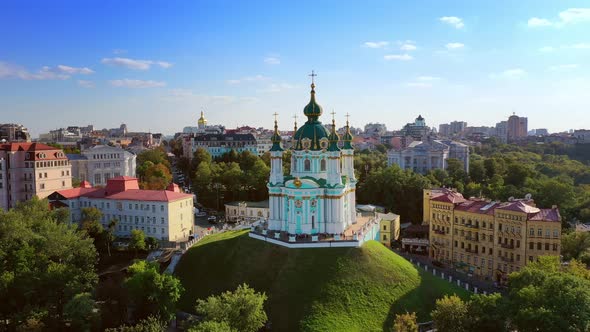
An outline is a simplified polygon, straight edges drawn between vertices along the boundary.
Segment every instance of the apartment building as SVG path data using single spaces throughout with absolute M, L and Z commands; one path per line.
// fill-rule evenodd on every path
M 433 189 L 424 191 L 424 223 L 430 225 L 430 258 L 451 264 L 455 267 L 477 276 L 488 278 L 501 282 L 506 281 L 507 274 L 519 270 L 529 262 L 535 260 L 542 255 L 560 255 L 561 231 L 561 217 L 559 211 L 555 206 L 550 209 L 541 209 L 536 207 L 532 198 L 516 199 L 506 202 L 487 201 L 476 199 L 465 199 L 461 194 L 448 189 Z
M 83 151 L 79 154 L 68 154 L 67 156 L 72 166 L 72 176 L 81 181 L 87 181 L 94 185 L 106 185 L 108 179 L 120 176 L 126 176 L 135 177 L 136 173 L 136 155 L 121 148 L 102 145 L 98 145 Z
M 0 145 L 0 208 L 7 210 L 19 202 L 28 200 L 35 196 L 45 198 L 56 190 L 72 188 L 71 177 L 71 165 L 62 150 L 44 144 L 36 143 L 14 142 Z
M 72 224 L 81 222 L 83 208 L 94 207 L 100 210 L 104 216 L 101 221 L 105 228 L 112 219 L 117 219 L 116 236 L 121 237 L 129 237 L 132 230 L 137 229 L 143 231 L 146 236 L 151 236 L 163 241 L 174 242 L 186 241 L 192 233 L 194 222 L 193 203 L 193 195 L 182 193 L 177 185 L 172 184 L 165 190 L 143 190 L 139 189 L 138 179 L 124 176 L 108 179 L 106 187 L 94 187 L 87 181 L 82 182 L 81 187 L 65 190 L 56 191 L 49 196 L 50 204 L 55 207 L 69 207 Z

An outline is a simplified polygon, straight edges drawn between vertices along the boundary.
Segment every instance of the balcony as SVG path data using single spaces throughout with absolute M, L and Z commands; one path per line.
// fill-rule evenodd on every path
M 465 239 L 469 241 L 479 242 L 479 238 L 478 237 L 470 236 L 465 236 Z
M 502 248 L 509 249 L 513 249 L 515 248 L 513 244 L 510 244 L 504 243 L 500 245 Z
M 514 262 L 514 259 L 512 258 L 502 256 L 498 257 L 501 258 L 499 259 L 505 262 L 512 263 Z
M 479 225 L 473 224 L 466 224 L 463 226 L 470 228 L 472 228 L 479 229 Z
M 465 249 L 466 252 L 473 253 L 477 254 L 479 252 L 475 249 L 471 248 L 469 248 Z
M 447 234 L 444 230 L 434 230 L 435 233 L 438 234 L 444 235 Z

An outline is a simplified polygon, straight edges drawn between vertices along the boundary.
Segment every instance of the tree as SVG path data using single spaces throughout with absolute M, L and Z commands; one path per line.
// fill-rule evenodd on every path
M 525 332 L 532 331 L 587 331 L 590 327 L 590 281 L 587 274 L 579 275 L 582 269 L 563 267 L 557 256 L 540 256 L 537 262 L 532 262 L 517 272 L 510 274 L 509 279 L 509 314 L 514 329 Z
M 9 211 L 0 211 L 0 298 L 3 302 L 0 306 L 0 330 L 14 330 L 19 326 L 27 330 L 43 327 L 48 330 L 65 330 L 66 305 L 79 294 L 93 291 L 98 279 L 95 270 L 97 259 L 97 253 L 92 241 L 84 232 L 80 232 L 75 226 L 57 221 L 54 213 L 49 210 L 47 200 L 32 199 L 21 203 Z
M 181 295 L 184 290 L 179 280 L 175 277 L 169 274 L 159 274 L 159 264 L 154 262 L 138 261 L 129 267 L 128 271 L 131 276 L 124 281 L 124 287 L 128 290 L 130 301 L 135 307 L 134 314 L 134 319 L 142 319 L 152 315 L 165 321 L 169 321 L 173 316 L 176 310 L 176 305 Z
M 117 225 L 119 221 L 115 218 L 114 218 L 109 221 L 108 228 L 106 229 L 105 236 L 105 240 L 107 245 L 108 255 L 111 256 L 110 246 L 115 239 L 115 230 Z
M 469 317 L 467 326 L 469 331 L 488 332 L 501 332 L 507 330 L 506 318 L 502 301 L 502 296 L 498 293 L 494 293 L 488 295 L 476 294 L 471 297 L 468 306 Z
M 464 167 L 463 162 L 458 159 L 452 158 L 448 158 L 447 161 L 447 172 L 449 175 L 454 185 L 456 186 L 456 182 L 464 183 L 466 182 L 467 174 L 464 169 Z
M 418 332 L 418 326 L 417 322 L 416 313 L 406 313 L 404 314 L 400 314 L 396 315 L 393 327 L 393 332 Z
M 234 292 L 227 291 L 218 296 L 209 296 L 206 300 L 198 299 L 196 305 L 196 312 L 204 317 L 206 321 L 225 322 L 234 330 L 248 332 L 254 332 L 262 328 L 268 319 L 263 307 L 267 297 L 264 293 L 258 293 L 247 285 L 245 284 L 239 286 Z
M 468 313 L 468 305 L 456 295 L 449 296 L 445 294 L 445 297 L 436 300 L 435 308 L 431 313 L 432 318 L 437 331 L 442 332 L 467 332 L 468 320 L 469 320 Z
M 231 328 L 231 326 L 225 321 L 220 322 L 212 321 L 205 321 L 198 324 L 194 327 L 189 328 L 187 332 L 237 332 L 237 330 Z
M 169 168 L 162 164 L 153 164 L 148 161 L 143 165 L 146 165 L 142 178 L 140 185 L 142 189 L 157 190 L 164 190 L 172 181 L 172 175 Z
M 577 259 L 581 258 L 582 254 L 587 253 L 590 248 L 590 233 L 586 232 L 569 232 L 571 233 L 562 234 L 561 245 L 561 252 L 565 260 Z
M 145 239 L 145 243 L 147 247 L 149 250 L 153 250 L 158 248 L 160 243 L 159 242 L 155 237 L 150 236 Z
M 105 332 L 161 332 L 166 330 L 168 324 L 153 316 L 147 318 L 142 320 L 134 326 L 123 326 L 116 328 L 106 329 Z
M 471 179 L 473 181 L 480 184 L 484 182 L 487 179 L 486 174 L 486 169 L 484 163 L 484 161 L 480 159 L 481 160 L 472 160 L 469 165 L 469 176 Z
M 136 229 L 135 229 L 131 231 L 131 238 L 129 244 L 129 249 L 135 250 L 136 255 L 139 250 L 146 250 L 145 235 L 143 231 Z
M 77 331 L 89 331 L 92 327 L 97 325 L 99 320 L 99 316 L 95 301 L 91 297 L 90 293 L 81 293 L 75 295 L 64 307 L 64 313 L 65 319 L 70 321 L 70 326 Z

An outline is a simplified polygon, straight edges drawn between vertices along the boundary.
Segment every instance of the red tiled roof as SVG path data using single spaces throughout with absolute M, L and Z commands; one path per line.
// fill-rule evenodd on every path
M 106 188 L 101 188 L 83 187 L 63 190 L 55 192 L 67 199 L 82 197 L 121 200 L 144 201 L 155 201 L 168 202 L 192 197 L 192 195 L 168 190 L 142 190 L 134 186 L 137 182 L 137 178 L 125 176 L 120 176 L 109 180 Z M 131 184 L 127 187 L 118 185 L 122 184 Z
M 561 217 L 558 209 L 556 208 L 554 209 L 542 209 L 537 213 L 530 217 L 529 220 L 534 221 L 542 221 L 555 222 L 559 222 L 561 221 Z
M 541 210 L 540 209 L 525 203 L 525 202 L 521 200 L 516 200 L 518 201 L 506 202 L 501 204 L 497 209 L 504 210 L 519 212 L 530 214 L 534 214 L 539 212 Z
M 481 200 L 474 200 L 470 199 L 456 206 L 455 210 L 482 214 L 493 215 L 495 209 L 499 204 L 495 202 L 489 202 Z
M 447 192 L 441 193 L 435 197 L 430 200 L 442 202 L 451 203 L 455 204 L 465 202 L 466 200 L 462 195 L 462 194 L 450 191 Z
M 18 151 L 25 151 L 30 152 L 46 150 L 60 150 L 60 149 L 40 143 L 20 142 L 12 142 L 0 145 L 0 150 L 4 150 L 13 152 Z

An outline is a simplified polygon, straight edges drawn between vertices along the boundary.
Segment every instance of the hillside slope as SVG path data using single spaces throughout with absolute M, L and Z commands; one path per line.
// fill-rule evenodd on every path
M 195 300 L 235 288 L 245 282 L 257 290 L 266 292 L 268 299 L 266 309 L 274 331 L 381 331 L 390 329 L 395 313 L 416 311 L 420 321 L 428 320 L 436 299 L 446 294 L 456 293 L 466 297 L 466 292 L 438 278 L 418 270 L 410 263 L 375 241 L 369 241 L 361 248 L 288 249 L 249 238 L 245 230 L 214 235 L 206 238 L 188 251 L 179 263 L 176 272 L 186 289 L 180 304 L 182 310 L 193 312 Z

